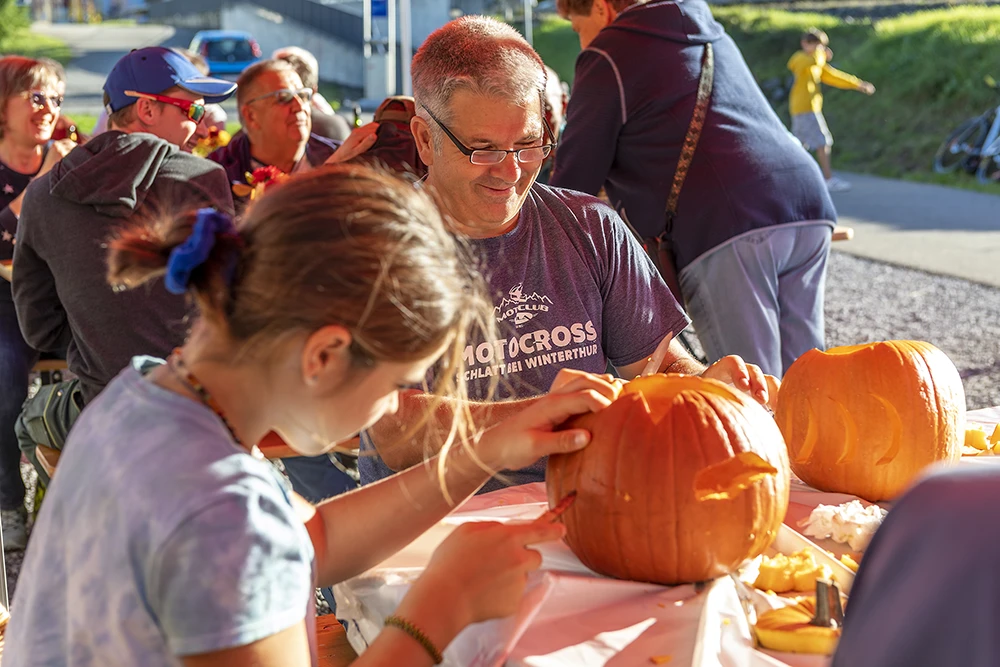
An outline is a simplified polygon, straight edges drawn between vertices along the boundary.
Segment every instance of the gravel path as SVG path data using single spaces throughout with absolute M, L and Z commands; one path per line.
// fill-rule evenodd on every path
M 828 270 L 826 312 L 827 345 L 831 347 L 880 340 L 901 339 L 924 340 L 943 350 L 957 366 L 964 381 L 968 410 L 1000 405 L 1000 289 L 969 282 L 961 279 L 940 276 L 833 252 Z
M 908 339 L 928 341 L 946 352 L 958 368 L 964 380 L 968 409 L 974 409 L 1000 405 L 1000 289 L 854 257 L 834 250 L 831 256 L 827 281 L 826 322 L 828 347 L 881 340 Z M 6 562 L 9 590 L 13 592 L 22 559 L 22 553 L 8 553 Z M 35 473 L 25 465 L 25 473 L 33 490 Z

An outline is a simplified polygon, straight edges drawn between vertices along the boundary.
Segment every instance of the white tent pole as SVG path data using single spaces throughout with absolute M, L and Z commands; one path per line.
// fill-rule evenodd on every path
M 533 45 L 533 29 L 532 6 L 532 0 L 523 0 L 524 28 L 524 36 L 527 42 Z
M 402 95 L 412 95 L 412 86 L 411 71 L 410 67 L 412 58 L 412 43 L 413 39 L 412 32 L 411 7 L 411 0 L 399 0 L 400 40 L 400 50 L 402 77 Z
M 387 95 L 394 95 L 398 93 L 396 73 L 396 52 L 397 48 L 396 9 L 396 0 L 387 0 L 387 17 L 388 21 L 387 42 L 388 44 L 386 57 L 387 77 Z

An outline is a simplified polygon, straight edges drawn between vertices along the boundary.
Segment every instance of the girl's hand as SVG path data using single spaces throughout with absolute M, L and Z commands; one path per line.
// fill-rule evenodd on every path
M 541 554 L 528 546 L 562 539 L 566 530 L 562 524 L 536 521 L 524 524 L 503 524 L 492 522 L 474 522 L 461 525 L 435 550 L 424 573 L 413 585 L 397 611 L 399 615 L 419 625 L 420 619 L 410 615 L 448 615 L 446 626 L 437 631 L 440 650 L 467 625 L 485 620 L 509 616 L 516 612 L 526 586 L 529 573 L 539 568 L 542 561 Z
M 326 160 L 326 164 L 346 162 L 369 150 L 374 144 L 377 138 L 376 132 L 380 124 L 373 122 L 354 129 L 330 157 Z
M 553 383 L 550 393 L 540 398 L 520 412 L 484 432 L 476 445 L 477 454 L 486 465 L 495 470 L 523 468 L 550 454 L 576 451 L 590 442 L 590 433 L 582 429 L 568 429 L 555 432 L 555 428 L 571 417 L 589 412 L 595 412 L 608 406 L 621 392 L 621 384 L 608 375 L 601 376 L 580 371 L 564 369 L 560 371 Z
M 731 385 L 746 393 L 763 405 L 773 410 L 775 408 L 780 381 L 775 377 L 766 375 L 757 365 L 745 363 L 743 359 L 735 354 L 724 357 L 707 368 L 700 376 L 721 381 Z

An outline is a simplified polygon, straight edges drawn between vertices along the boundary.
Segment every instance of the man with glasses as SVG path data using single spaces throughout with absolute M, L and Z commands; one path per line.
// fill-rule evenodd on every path
M 311 99 L 314 91 L 304 86 L 299 75 L 291 64 L 284 60 L 267 60 L 256 63 L 245 70 L 238 79 L 237 100 L 243 129 L 233 137 L 229 144 L 214 151 L 208 158 L 224 166 L 232 184 L 247 184 L 247 175 L 262 167 L 273 167 L 285 174 L 306 171 L 327 162 L 342 143 L 312 133 Z M 237 208 L 241 210 L 249 198 L 236 195 Z
M 707 371 L 670 338 L 688 325 L 686 317 L 642 249 L 610 206 L 589 195 L 551 188 L 535 182 L 544 159 L 553 149 L 554 137 L 541 112 L 547 74 L 539 56 L 515 30 L 493 19 L 471 16 L 455 20 L 431 34 L 415 56 L 411 68 L 417 116 L 410 122 L 420 155 L 429 170 L 425 183 L 451 218 L 454 229 L 469 240 L 495 301 L 496 338 L 485 340 L 475 334 L 465 353 L 465 379 L 476 424 L 485 427 L 524 408 L 538 395 L 548 391 L 560 368 L 602 373 L 612 364 L 623 378 L 633 378 L 644 370 L 702 373 L 752 391 L 756 398 L 766 400 L 765 380 L 758 368 L 748 368 L 737 358 L 726 359 Z M 362 438 L 363 455 L 358 459 L 363 483 L 387 476 L 391 471 L 375 455 L 375 451 L 396 471 L 416 464 L 444 441 L 450 415 L 446 405 L 414 436 L 408 432 L 423 419 L 432 399 L 416 391 L 401 393 L 398 412 L 385 418 Z M 544 480 L 544 460 L 527 470 L 506 472 L 483 489 Z M 499 380 L 494 402 L 488 402 L 490 383 Z
M 204 104 L 222 102 L 234 93 L 234 83 L 203 76 L 186 58 L 167 48 L 151 47 L 130 52 L 116 63 L 103 85 L 110 129 L 72 151 L 47 173 L 29 184 L 24 196 L 14 254 L 12 291 L 19 322 L 26 341 L 38 350 L 68 349 L 67 364 L 80 381 L 57 386 L 26 404 L 18 423 L 19 445 L 31 456 L 41 432 L 53 438 L 47 445 L 58 447 L 83 404 L 92 400 L 135 355 L 148 354 L 165 358 L 184 338 L 188 307 L 183 297 L 169 294 L 160 283 L 136 292 L 114 293 L 106 282 L 106 240 L 132 217 L 172 216 L 208 206 L 234 214 L 229 184 L 222 167 L 189 152 L 203 133 Z

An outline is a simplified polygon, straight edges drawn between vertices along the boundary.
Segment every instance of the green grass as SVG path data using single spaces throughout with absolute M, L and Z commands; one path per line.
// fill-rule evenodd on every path
M 98 117 L 94 115 L 80 114 L 72 113 L 70 116 L 76 125 L 79 131 L 87 135 L 92 133 L 97 121 Z
M 713 11 L 739 45 L 757 80 L 766 88 L 782 88 L 788 75 L 785 62 L 798 47 L 800 32 L 811 25 L 828 31 L 837 67 L 874 83 L 878 90 L 875 96 L 826 88 L 824 111 L 835 138 L 834 168 L 996 192 L 1000 189 L 979 186 L 971 176 L 934 174 L 931 168 L 934 152 L 950 131 L 965 119 L 1000 103 L 1000 96 L 983 83 L 988 74 L 1000 79 L 1000 6 L 963 6 L 945 10 L 923 11 L 875 21 L 848 21 L 827 15 L 745 6 L 713 7 Z M 566 21 L 557 19 L 544 23 L 536 39 L 536 49 L 562 77 L 571 80 L 573 59 L 579 50 L 568 46 L 576 38 Z M 788 122 L 787 102 L 775 103 L 779 115 Z
M 555 15 L 550 15 L 542 20 L 534 33 L 533 40 L 535 48 L 546 64 L 558 73 L 561 80 L 565 81 L 572 85 L 574 72 L 575 61 L 580 50 L 578 36 L 571 30 L 569 22 Z
M 72 54 L 65 42 L 56 38 L 36 34 L 26 30 L 20 30 L 0 42 L 0 52 L 7 54 L 17 54 L 33 58 L 46 57 L 56 60 L 65 65 L 71 60 Z

